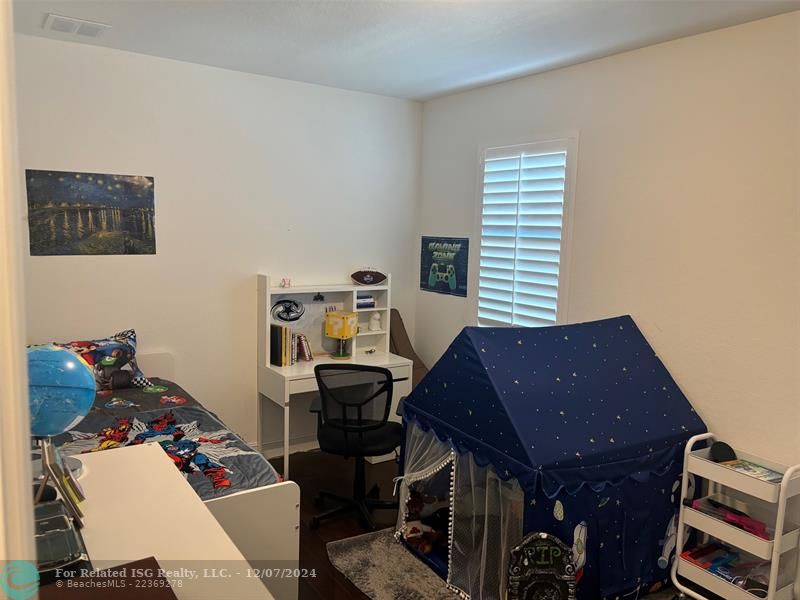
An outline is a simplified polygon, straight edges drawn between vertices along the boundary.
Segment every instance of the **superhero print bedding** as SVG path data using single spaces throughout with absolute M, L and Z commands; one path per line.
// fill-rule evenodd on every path
M 237 435 L 226 428 L 218 418 L 204 408 L 176 383 L 153 378 L 148 387 L 120 390 L 101 390 L 89 415 L 72 430 L 54 439 L 64 454 L 71 455 L 108 450 L 126 446 L 147 443 L 158 443 L 203 500 L 220 497 L 235 492 L 271 484 L 280 480 L 276 471 L 262 455 L 251 448 Z

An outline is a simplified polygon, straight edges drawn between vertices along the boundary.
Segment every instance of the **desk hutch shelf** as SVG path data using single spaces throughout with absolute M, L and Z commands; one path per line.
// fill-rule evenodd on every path
M 357 336 L 347 342 L 349 350 L 355 358 L 371 352 L 389 352 L 389 331 L 390 325 L 389 312 L 391 308 L 391 275 L 387 276 L 387 280 L 383 285 L 367 286 L 352 284 L 325 284 L 284 287 L 275 286 L 271 277 L 267 275 L 259 275 L 261 290 L 263 283 L 264 306 L 271 307 L 280 300 L 289 299 L 301 301 L 306 309 L 301 326 L 296 330 L 307 335 L 312 352 L 315 356 L 328 354 L 336 348 L 337 341 L 324 337 L 324 311 L 326 307 L 335 306 L 337 310 L 357 313 L 359 317 L 359 331 Z M 357 298 L 362 295 L 369 295 L 375 299 L 375 308 L 357 308 Z M 369 331 L 369 322 L 372 315 L 377 313 L 380 317 L 380 331 Z M 270 364 L 269 347 L 266 347 L 266 365 Z M 266 324 L 267 330 L 273 321 L 269 317 Z M 293 323 L 279 323 L 291 327 L 296 328 Z M 325 300 L 314 300 L 321 297 Z

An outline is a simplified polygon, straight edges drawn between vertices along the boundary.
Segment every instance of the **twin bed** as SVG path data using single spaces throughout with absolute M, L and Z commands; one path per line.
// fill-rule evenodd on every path
M 175 463 L 201 498 L 205 501 L 223 497 L 235 493 L 277 483 L 281 480 L 279 474 L 263 456 L 250 447 L 236 434 L 226 428 L 216 415 L 208 411 L 180 386 L 173 382 L 158 378 L 149 378 L 154 385 L 147 388 L 133 388 L 100 391 L 90 412 L 74 429 L 57 437 L 55 442 L 66 456 L 146 443 L 158 443 Z
M 266 573 L 271 569 L 297 569 L 299 554 L 299 487 L 291 481 L 285 482 L 267 460 L 226 427 L 216 415 L 206 409 L 179 385 L 166 379 L 150 378 L 151 387 L 99 391 L 89 414 L 70 431 L 54 439 L 65 455 L 112 450 L 123 446 L 150 443 L 160 444 L 165 453 L 165 460 L 172 460 L 249 562 Z M 289 578 L 269 578 L 265 583 L 277 599 L 297 598 L 297 579 Z

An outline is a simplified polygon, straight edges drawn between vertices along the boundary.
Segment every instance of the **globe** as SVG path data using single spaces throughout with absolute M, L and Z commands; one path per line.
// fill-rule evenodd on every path
M 91 409 L 95 396 L 95 380 L 91 367 L 77 355 L 67 350 L 52 345 L 29 347 L 28 352 L 29 406 L 31 421 L 31 434 L 36 437 L 51 437 L 69 430 L 79 423 Z

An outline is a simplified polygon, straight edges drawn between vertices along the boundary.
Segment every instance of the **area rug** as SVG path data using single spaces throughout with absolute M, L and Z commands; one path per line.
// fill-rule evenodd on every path
M 393 527 L 379 531 L 328 543 L 327 550 L 329 558 L 334 567 L 348 579 L 362 592 L 373 600 L 453 600 L 459 597 L 446 588 L 443 580 L 414 556 L 401 544 L 395 542 L 393 538 Z M 646 596 L 647 600 L 670 600 L 675 594 L 675 590 L 667 590 Z
M 373 600 L 453 600 L 458 597 L 446 588 L 443 580 L 416 558 L 401 544 L 393 540 L 393 527 L 379 531 L 328 543 L 327 550 L 331 563 L 362 592 Z

